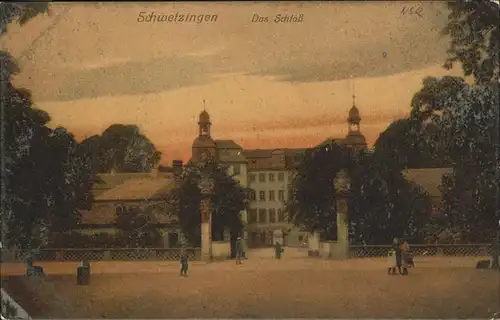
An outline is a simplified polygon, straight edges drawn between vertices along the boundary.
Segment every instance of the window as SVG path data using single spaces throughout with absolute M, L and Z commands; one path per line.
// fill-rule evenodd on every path
M 234 164 L 233 167 L 233 174 L 240 174 L 241 170 L 241 168 L 240 164 Z
M 256 223 L 257 221 L 257 209 L 250 209 L 249 212 L 249 218 L 248 223 L 251 224 Z
M 259 176 L 259 182 L 265 182 L 265 174 L 264 173 L 260 173 Z
M 283 172 L 279 172 L 278 175 L 278 181 L 283 182 L 284 180 L 284 174 Z
M 259 194 L 259 201 L 263 201 L 267 200 L 265 198 L 265 191 L 260 191 Z
M 274 182 L 275 180 L 275 173 L 269 173 L 269 180 L 270 182 Z
M 283 209 L 278 209 L 278 222 L 284 222 L 285 220 L 284 212 Z
M 272 190 L 270 191 L 269 192 L 269 200 L 271 201 L 275 201 L 275 192 L 276 191 Z
M 254 174 L 250 174 L 249 177 L 249 182 L 255 182 L 256 180 L 256 175 Z
M 269 209 L 269 222 L 272 223 L 276 223 L 276 210 L 274 209 Z
M 284 197 L 284 190 L 279 190 L 278 193 L 278 197 L 279 201 L 283 201 L 285 200 Z
M 250 189 L 248 192 L 248 200 L 253 201 L 257 200 L 256 199 L 256 194 L 255 190 Z
M 266 215 L 266 209 L 259 209 L 259 223 L 265 223 L 267 222 Z

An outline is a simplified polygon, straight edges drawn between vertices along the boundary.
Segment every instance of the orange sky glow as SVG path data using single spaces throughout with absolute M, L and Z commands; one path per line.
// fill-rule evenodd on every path
M 347 132 L 346 116 L 352 102 L 353 90 L 362 116 L 361 129 L 370 146 L 391 122 L 408 114 L 412 95 L 421 88 L 422 79 L 428 76 L 461 75 L 461 69 L 446 71 L 442 67 L 450 41 L 438 33 L 447 22 L 447 12 L 443 2 L 421 2 L 423 16 L 400 16 L 402 7 L 416 2 L 385 2 L 243 3 L 157 3 L 53 4 L 50 16 L 39 16 L 22 27 L 12 25 L 0 39 L 1 50 L 7 50 L 17 59 L 22 71 L 15 78 L 15 85 L 32 90 L 36 105 L 52 116 L 51 126 L 64 126 L 80 139 L 101 132 L 112 123 L 137 124 L 163 154 L 162 162 L 167 163 L 174 159 L 188 160 L 192 142 L 197 134 L 197 116 L 203 108 L 203 99 L 212 119 L 212 134 L 215 139 L 232 139 L 246 148 L 310 147 L 329 137 L 343 137 Z M 217 21 L 210 23 L 137 23 L 139 12 L 208 14 L 217 15 Z M 304 22 L 283 24 L 271 22 L 276 14 L 303 14 Z M 271 23 L 251 22 L 255 14 L 270 17 Z

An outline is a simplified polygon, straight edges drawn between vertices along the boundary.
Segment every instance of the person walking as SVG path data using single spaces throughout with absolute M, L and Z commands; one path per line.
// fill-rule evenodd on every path
M 275 246 L 275 257 L 277 260 L 281 259 L 282 254 L 284 251 L 280 242 L 278 241 L 276 241 Z
M 187 277 L 188 267 L 188 259 L 187 254 L 185 250 L 182 250 L 181 253 L 180 258 L 180 262 L 181 266 L 180 275 L 183 276 Z
M 396 266 L 397 268 L 396 253 L 395 251 L 392 247 L 389 251 L 388 256 L 388 275 L 396 275 Z
M 241 237 L 238 237 L 236 241 L 236 264 L 242 264 L 241 257 L 242 259 L 243 250 L 242 245 L 242 241 Z
M 401 250 L 402 262 L 402 269 L 403 267 L 402 275 L 408 275 L 408 269 L 409 265 L 408 262 L 410 258 L 409 245 L 407 241 L 406 240 L 402 241 L 402 242 L 400 246 Z
M 400 241 L 398 238 L 394 238 L 393 243 L 393 249 L 395 253 L 396 263 L 397 268 L 399 273 L 402 274 L 402 269 L 401 271 L 402 263 L 402 251 Z

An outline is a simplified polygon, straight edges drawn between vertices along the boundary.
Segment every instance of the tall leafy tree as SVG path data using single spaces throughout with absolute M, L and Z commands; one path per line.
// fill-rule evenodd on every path
M 149 139 L 141 133 L 139 127 L 135 125 L 114 124 L 109 127 L 99 136 L 93 136 L 84 140 L 82 143 L 92 152 L 93 164 L 94 168 L 99 172 L 109 172 L 113 170 L 120 172 L 147 172 L 157 165 L 161 158 L 161 154 Z
M 50 119 L 48 114 L 33 107 L 33 101 L 28 90 L 14 88 L 7 77 L 2 80 L 3 94 L 1 98 L 2 108 L 2 155 L 1 159 L 2 173 L 2 217 L 4 224 L 4 234 L 9 244 L 27 248 L 38 246 L 44 232 L 51 231 L 63 231 L 71 228 L 78 220 L 78 209 L 88 208 L 91 200 L 91 184 L 92 173 L 87 155 L 74 139 L 72 135 L 62 128 L 52 130 L 46 126 Z M 11 58 L 10 63 L 15 66 Z
M 211 176 L 215 183 L 213 195 L 211 196 L 212 206 L 212 236 L 213 240 L 222 240 L 223 234 L 225 230 L 229 230 L 234 235 L 240 234 L 243 227 L 240 214 L 247 206 L 247 190 L 244 188 L 228 174 L 227 166 L 219 163 L 213 163 L 205 165 L 209 167 L 188 166 L 183 174 L 182 183 L 180 187 L 174 194 L 178 199 L 180 224 L 184 234 L 192 244 L 199 245 L 200 237 L 200 226 L 201 222 L 200 209 L 200 202 L 202 198 L 198 184 L 201 178 L 201 170 L 209 170 Z
M 473 75 L 477 83 L 489 83 L 493 82 L 498 84 L 500 73 L 500 14 L 499 5 L 493 1 L 485 0 L 473 1 L 459 0 L 448 1 L 448 7 L 450 10 L 448 26 L 443 30 L 443 34 L 447 35 L 451 37 L 451 44 L 449 50 L 449 57 L 444 66 L 450 70 L 455 62 L 460 62 L 466 76 Z
M 383 154 L 369 153 L 360 153 L 356 160 L 356 166 L 351 172 L 352 179 L 349 203 L 350 238 L 352 244 L 375 244 L 390 243 L 394 237 L 402 237 L 412 242 L 419 242 L 423 240 L 423 232 L 431 207 L 429 195 L 418 185 L 408 182 L 403 176 L 399 168 L 391 166 Z
M 2 190 L 1 209 L 3 243 L 28 249 L 39 246 L 47 231 L 52 230 L 61 231 L 72 227 L 78 219 L 77 208 L 88 208 L 91 198 L 89 176 L 91 175 L 84 151 L 67 131 L 61 128 L 53 130 L 45 125 L 51 120 L 47 113 L 35 108 L 29 91 L 15 88 L 12 84 L 12 75 L 20 71 L 14 60 L 7 52 L 0 52 L 0 81 L 2 126 L 0 136 L 2 137 L 0 163 L 2 173 L 1 186 Z M 48 3 L 14 4 L 2 2 L 0 6 L 0 32 L 5 33 L 7 24 L 15 20 L 22 24 L 38 14 L 48 11 Z
M 349 156 L 347 150 L 343 147 L 336 144 L 332 144 L 320 148 L 309 150 L 305 155 L 290 186 L 290 199 L 286 205 L 286 209 L 289 219 L 297 226 L 305 230 L 312 232 L 319 232 L 326 240 L 335 240 L 337 235 L 336 216 L 336 194 L 334 182 L 335 177 L 341 169 L 348 168 L 349 162 Z

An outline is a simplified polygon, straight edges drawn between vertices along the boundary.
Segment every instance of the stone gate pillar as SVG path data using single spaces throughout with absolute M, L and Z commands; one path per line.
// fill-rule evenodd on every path
M 349 246 L 349 237 L 348 208 L 348 199 L 350 187 L 350 180 L 348 175 L 345 170 L 341 170 L 335 178 L 335 184 L 337 200 L 336 199 L 337 217 L 337 242 L 335 248 L 335 252 L 333 252 L 333 257 L 341 259 L 345 259 L 350 257 Z
M 334 256 L 341 259 L 346 259 L 350 257 L 349 246 L 349 234 L 348 229 L 349 229 L 347 213 L 348 206 L 347 205 L 347 198 L 343 197 L 337 200 L 337 242 L 336 251 Z
M 202 172 L 201 180 L 199 185 L 202 198 L 200 205 L 201 223 L 201 257 L 203 261 L 210 261 L 212 257 L 212 208 L 211 197 L 213 193 L 214 185 L 213 177 L 212 179 L 209 172 Z
M 204 197 L 201 201 L 201 257 L 203 261 L 209 261 L 212 256 L 212 239 L 211 235 L 212 227 L 211 202 L 210 198 Z

